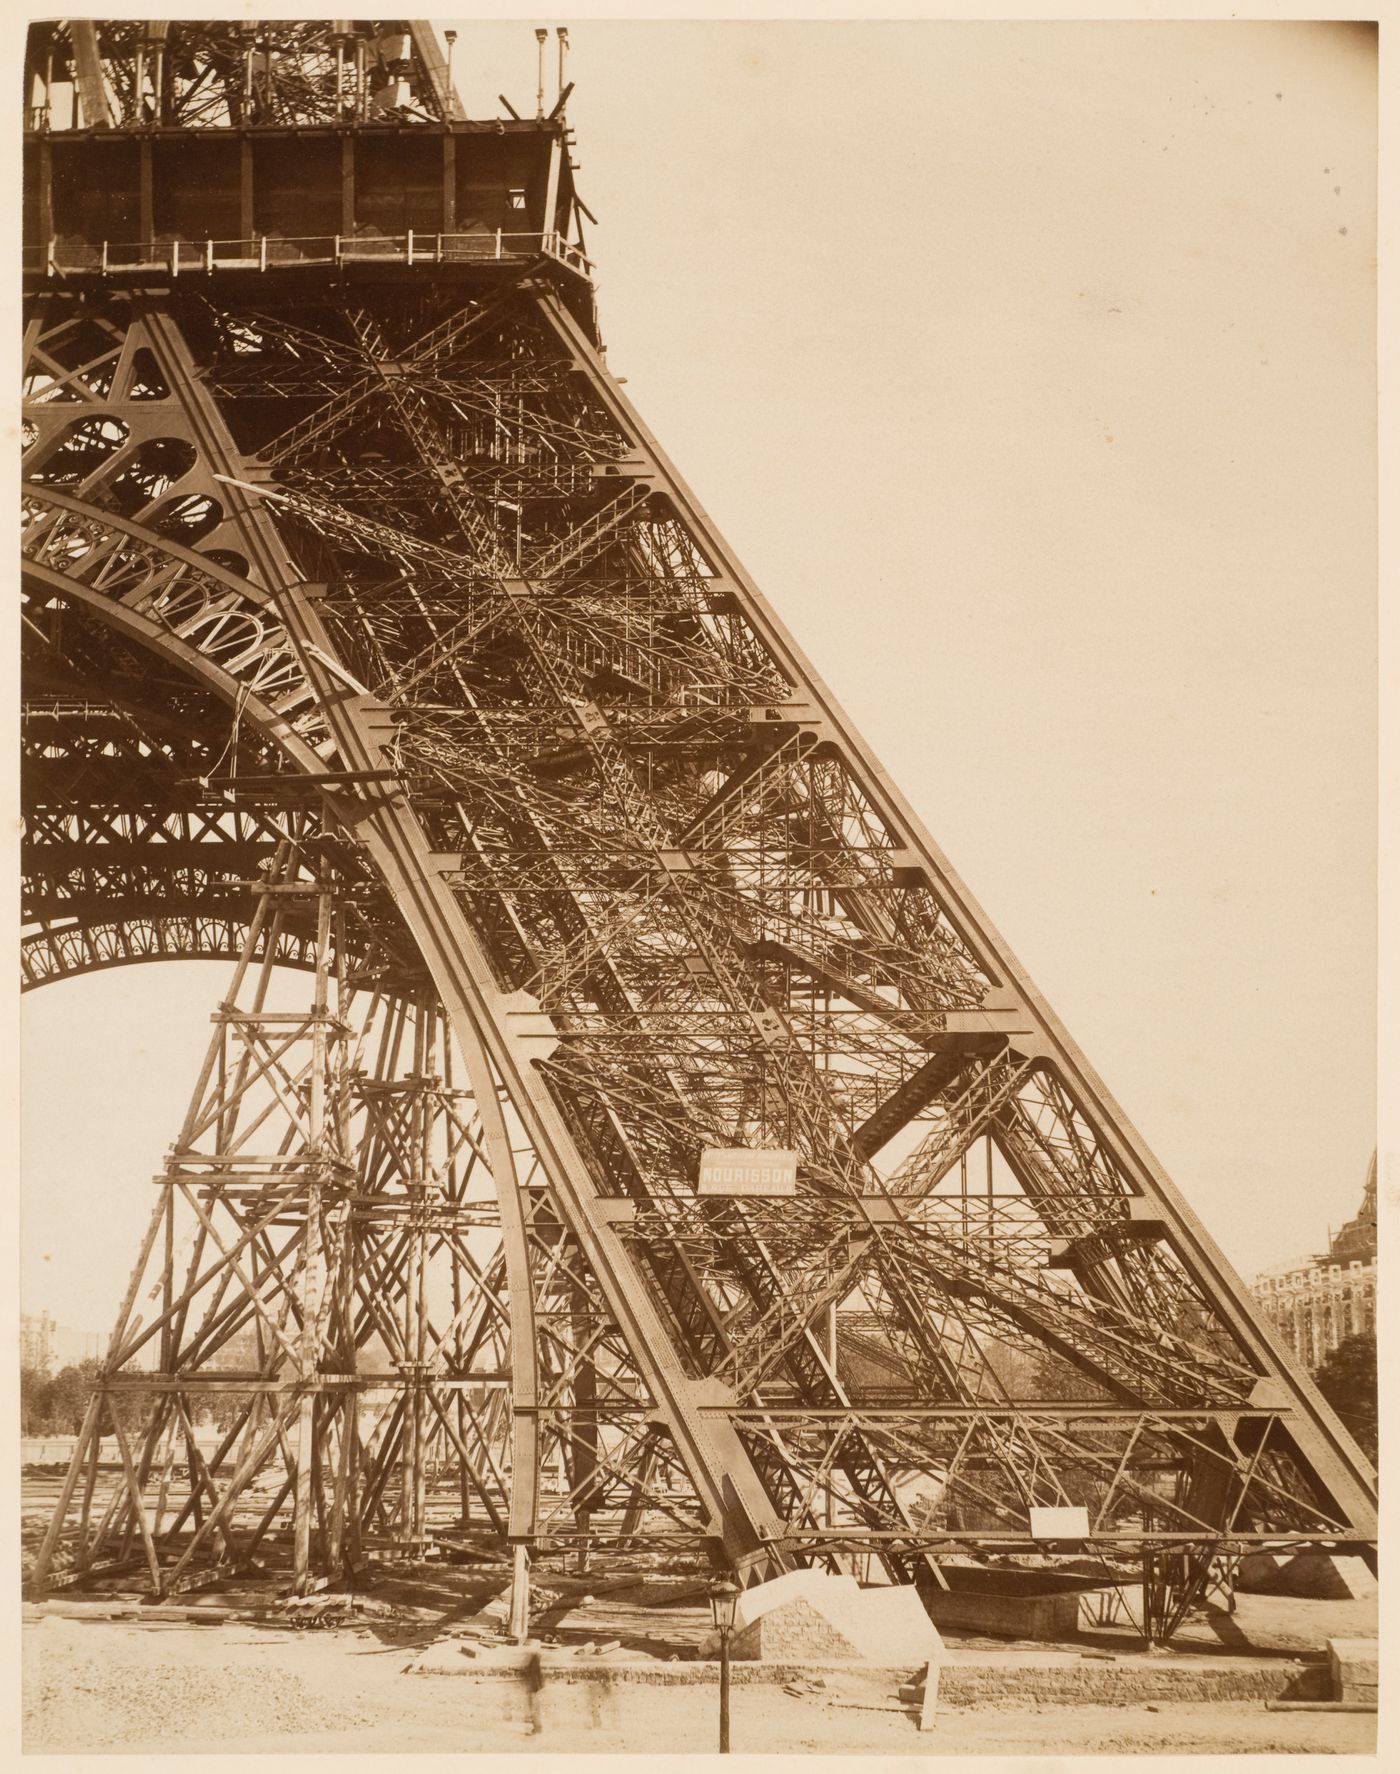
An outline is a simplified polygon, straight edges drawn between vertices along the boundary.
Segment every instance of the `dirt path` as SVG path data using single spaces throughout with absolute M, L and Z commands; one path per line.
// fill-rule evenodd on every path
M 714 1749 L 718 1700 L 709 1688 L 547 1684 L 542 1697 L 542 1733 L 530 1735 L 525 1694 L 507 1682 L 402 1674 L 412 1649 L 365 1632 L 290 1633 L 237 1626 L 136 1625 L 46 1617 L 24 1629 L 24 1747 L 27 1752 L 453 1752 L 548 1751 L 660 1753 Z M 1374 1753 L 1373 1716 L 1267 1713 L 1261 1703 L 1165 1705 L 1161 1709 L 1012 1705 L 943 1712 L 935 1733 L 920 1735 L 890 1694 L 852 1674 L 820 1699 L 798 1699 L 771 1687 L 735 1686 L 732 1742 L 739 1751 L 847 1754 Z

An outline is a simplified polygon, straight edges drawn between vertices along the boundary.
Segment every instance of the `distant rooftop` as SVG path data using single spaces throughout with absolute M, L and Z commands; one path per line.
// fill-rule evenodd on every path
M 1359 1211 L 1333 1238 L 1330 1245 L 1328 1260 L 1341 1263 L 1357 1260 L 1374 1262 L 1377 1254 L 1377 1158 L 1373 1152 Z
M 1373 1152 L 1364 1186 L 1362 1201 L 1356 1215 L 1342 1226 L 1331 1238 L 1326 1252 L 1276 1265 L 1261 1273 L 1260 1279 L 1271 1279 L 1312 1267 L 1347 1266 L 1353 1262 L 1375 1263 L 1377 1255 L 1377 1157 Z

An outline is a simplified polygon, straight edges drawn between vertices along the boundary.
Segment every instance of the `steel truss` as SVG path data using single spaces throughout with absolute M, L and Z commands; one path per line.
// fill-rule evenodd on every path
M 811 671 L 609 374 L 577 279 L 545 264 L 385 267 L 360 277 L 209 279 L 195 292 L 134 278 L 36 291 L 28 317 L 24 537 L 31 694 L 30 982 L 149 950 L 238 954 L 236 979 L 142 1259 L 156 1266 L 159 1381 L 136 1375 L 124 1316 L 41 1565 L 143 1558 L 158 1588 L 180 1583 L 207 1556 L 245 1561 L 286 1533 L 299 1577 L 353 1563 L 376 1540 L 419 1546 L 451 1529 L 429 1482 L 451 1465 L 455 1513 L 533 1549 L 702 1545 L 747 1575 L 872 1551 L 896 1578 L 937 1585 L 949 1550 L 1030 1546 L 1033 1508 L 1081 1504 L 1103 1555 L 1149 1561 L 1150 1632 L 1169 1635 L 1223 1556 L 1257 1540 L 1370 1541 L 1375 1476 L 1309 1382 L 1270 1337 L 1243 1286 Z M 795 1202 L 712 1201 L 695 1194 L 698 1154 L 707 1146 L 793 1147 L 801 1154 Z M 238 1390 L 212 1363 L 243 1332 L 257 1341 L 236 1429 L 211 1461 L 192 1438 L 201 1398 Z M 277 1097 L 277 1161 L 246 1175 L 232 1158 L 253 1072 Z M 273 960 L 297 963 L 315 980 L 313 1012 L 274 1038 L 264 989 Z M 111 1423 L 123 1481 L 99 1511 L 98 1436 Z M 416 1277 L 436 1262 L 453 1307 L 427 1306 Z M 196 1268 L 175 1262 L 177 1216 L 195 1219 Z M 408 1141 L 374 1118 L 391 1100 L 416 1119 Z M 451 1051 L 455 1087 L 423 1083 Z M 394 1378 L 366 1378 L 372 1343 Z M 139 680 L 179 684 L 176 705 Z
M 30 42 L 29 128 L 53 128 L 54 87 L 72 84 L 78 94 L 78 123 L 97 128 L 159 125 L 199 131 L 258 124 L 278 126 L 404 118 L 423 120 L 456 115 L 444 60 L 428 23 L 376 25 L 368 21 L 102 21 L 64 21 L 35 27 Z

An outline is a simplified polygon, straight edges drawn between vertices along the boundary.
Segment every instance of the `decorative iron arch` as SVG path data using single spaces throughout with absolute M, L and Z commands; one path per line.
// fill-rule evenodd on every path
M 174 912 L 162 915 L 128 916 L 103 924 L 85 922 L 27 932 L 21 939 L 21 992 L 69 979 L 121 967 L 186 961 L 235 960 L 241 952 L 249 930 L 247 916 Z M 314 965 L 310 933 L 281 931 L 273 948 L 275 965 L 297 971 L 311 971 Z M 252 951 L 258 960 L 266 958 L 268 943 L 260 941 Z

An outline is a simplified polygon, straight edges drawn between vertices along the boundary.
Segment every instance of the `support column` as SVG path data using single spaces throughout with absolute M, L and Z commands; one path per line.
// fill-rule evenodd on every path
M 153 141 L 148 137 L 142 137 L 139 143 L 139 211 L 138 232 L 141 243 L 148 243 L 154 240 L 154 190 Z
M 239 194 L 239 235 L 242 240 L 252 241 L 255 231 L 254 182 L 254 164 L 253 145 L 251 139 L 245 133 L 240 142 Z
M 312 1389 L 320 1362 L 321 1322 L 325 1291 L 322 1240 L 322 1195 L 319 1169 L 326 1132 L 327 1018 L 329 1014 L 329 954 L 331 938 L 331 896 L 323 890 L 318 899 L 316 949 L 316 991 L 313 1009 L 312 1064 L 307 1101 L 308 1155 L 310 1163 L 306 1178 L 306 1214 L 301 1281 L 300 1382 L 305 1389 L 299 1402 L 294 1504 L 294 1587 L 297 1594 L 305 1594 L 312 1577 L 310 1553 L 313 1467 L 316 1456 L 316 1394 Z
M 509 1634 L 515 1642 L 522 1643 L 529 1635 L 529 1555 L 527 1547 L 522 1543 L 517 1543 L 513 1549 L 513 1569 L 509 1626 Z
M 49 138 L 44 136 L 37 145 L 37 177 L 36 210 L 37 244 L 45 251 L 54 233 L 52 206 L 52 153 Z
M 343 239 L 351 239 L 355 232 L 355 182 L 354 137 L 348 133 L 341 136 L 341 210 L 340 233 Z
M 450 234 L 456 232 L 457 225 L 456 212 L 456 136 L 449 131 L 443 138 L 443 158 L 442 169 L 443 179 L 441 228 L 443 233 Z
M 563 149 L 563 125 L 551 141 L 541 234 L 546 237 L 558 233 L 556 215 Z

